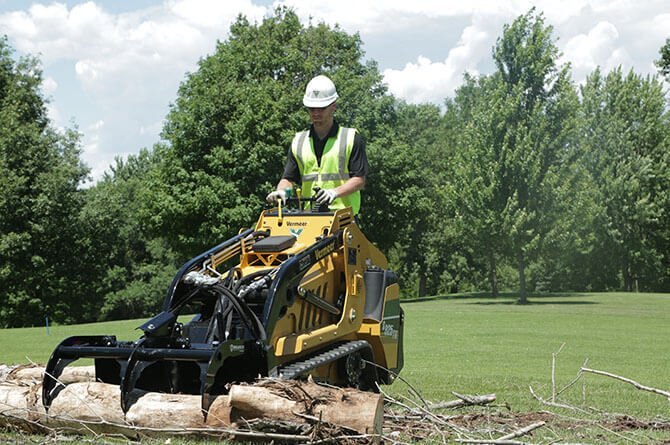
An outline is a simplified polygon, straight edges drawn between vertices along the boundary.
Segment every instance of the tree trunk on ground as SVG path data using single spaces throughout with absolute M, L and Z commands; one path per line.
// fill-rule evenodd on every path
M 229 434 L 239 425 L 244 426 L 254 419 L 289 422 L 297 425 L 329 424 L 362 434 L 381 434 L 383 415 L 383 399 L 381 395 L 348 388 L 325 387 L 309 382 L 274 380 L 263 380 L 253 385 L 233 385 L 228 396 L 218 396 L 210 408 L 206 420 L 201 409 L 200 395 L 166 394 L 135 390 L 130 396 L 134 402 L 125 416 L 120 407 L 120 388 L 116 385 L 88 381 L 69 384 L 55 397 L 47 414 L 41 402 L 41 383 L 8 380 L 0 384 L 0 425 L 10 425 L 31 432 L 44 428 L 87 434 L 120 434 L 133 438 L 167 435 L 176 433 L 202 435 Z
M 44 374 L 44 368 L 36 365 L 21 365 L 12 369 L 6 376 L 6 381 L 10 383 L 19 383 L 23 384 L 38 383 L 42 382 Z M 67 385 L 68 384 L 78 382 L 95 381 L 95 368 L 92 364 L 91 366 L 73 366 L 65 368 L 58 380 Z
M 373 434 L 381 430 L 383 419 L 383 399 L 382 395 L 348 389 L 334 389 L 307 382 L 270 380 L 262 383 L 262 387 L 237 385 L 232 387 L 229 394 L 230 404 L 233 408 L 232 416 L 234 421 L 238 418 L 260 417 L 299 422 L 304 415 L 312 416 L 325 422 L 341 425 L 345 425 L 361 434 Z
M 526 292 L 525 266 L 525 260 L 524 256 L 521 251 L 518 255 L 518 264 L 519 286 L 519 295 L 518 304 L 527 304 L 528 302 Z

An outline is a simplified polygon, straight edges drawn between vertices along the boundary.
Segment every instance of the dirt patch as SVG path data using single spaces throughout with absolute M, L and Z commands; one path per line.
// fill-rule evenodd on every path
M 646 430 L 670 431 L 670 421 L 666 420 L 649 420 L 639 419 L 629 416 L 623 415 L 625 416 L 619 416 L 613 421 L 608 423 L 609 428 L 615 431 Z

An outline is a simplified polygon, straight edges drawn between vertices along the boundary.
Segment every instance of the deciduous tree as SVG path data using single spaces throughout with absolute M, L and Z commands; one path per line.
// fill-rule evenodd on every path
M 79 134 L 74 130 L 59 132 L 51 127 L 40 88 L 42 78 L 38 61 L 30 56 L 16 60 L 6 38 L 0 41 L 0 191 L 0 296 L 0 327 L 20 326 L 42 323 L 47 314 L 58 320 L 69 320 L 73 302 L 72 292 L 76 282 L 76 273 L 84 266 L 79 261 L 78 248 L 79 236 L 75 222 L 82 203 L 77 188 L 88 172 L 79 159 Z

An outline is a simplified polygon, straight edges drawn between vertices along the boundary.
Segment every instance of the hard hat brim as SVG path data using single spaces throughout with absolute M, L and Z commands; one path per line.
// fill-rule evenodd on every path
M 335 94 L 329 97 L 321 98 L 314 98 L 305 96 L 303 99 L 303 103 L 305 107 L 312 108 L 324 108 L 330 105 L 336 101 L 339 95 Z

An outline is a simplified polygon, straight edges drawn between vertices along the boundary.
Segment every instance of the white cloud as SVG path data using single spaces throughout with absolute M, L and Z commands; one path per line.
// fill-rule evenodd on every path
M 86 114 L 76 116 L 78 123 L 86 127 L 83 145 L 83 158 L 92 167 L 94 178 L 104 171 L 103 164 L 109 165 L 117 153 L 132 152 L 158 141 L 162 120 L 176 94 L 179 83 L 187 72 L 195 70 L 197 61 L 215 48 L 216 40 L 225 38 L 230 25 L 241 12 L 252 20 L 261 19 L 266 12 L 266 8 L 253 5 L 250 0 L 227 1 L 207 0 L 168 0 L 156 6 L 118 14 L 109 13 L 97 3 L 92 1 L 69 7 L 64 3 L 34 4 L 26 10 L 0 13 L 0 28 L 10 36 L 12 46 L 24 53 L 39 55 L 47 71 L 51 65 L 69 63 L 82 92 L 88 102 L 95 105 L 97 115 Z M 46 94 L 52 94 L 58 83 L 48 77 L 43 88 Z M 54 121 L 61 122 L 60 114 L 55 106 L 50 106 L 50 115 Z M 133 140 L 129 135 L 140 135 L 141 139 Z M 104 120 L 105 126 L 94 125 Z
M 373 33 L 387 33 L 410 29 L 429 19 L 456 17 L 484 14 L 489 15 L 508 15 L 511 8 L 512 2 L 492 0 L 475 0 L 459 2 L 449 2 L 429 0 L 388 0 L 384 1 L 362 0 L 342 0 L 335 2 L 326 2 L 310 0 L 283 0 L 275 1 L 275 5 L 285 5 L 294 9 L 303 21 L 307 21 L 311 16 L 318 22 L 324 21 L 330 24 L 339 24 L 344 29 L 350 32 Z
M 600 22 L 587 33 L 574 36 L 567 43 L 563 49 L 562 63 L 571 62 L 574 79 L 580 82 L 599 65 L 604 72 L 623 64 L 631 62 L 624 49 L 620 49 L 619 34 L 616 26 L 609 22 Z
M 450 50 L 446 59 L 441 62 L 434 62 L 424 56 L 419 56 L 416 63 L 408 62 L 402 70 L 387 69 L 383 72 L 384 80 L 388 85 L 391 93 L 406 100 L 411 103 L 431 102 L 441 104 L 447 96 L 452 96 L 455 89 L 461 84 L 463 73 L 468 72 L 476 74 L 478 65 L 482 59 L 491 55 L 489 50 L 495 37 L 487 31 L 488 26 L 483 26 L 487 21 L 477 20 L 477 24 L 466 27 L 462 33 L 458 45 Z
M 56 91 L 58 87 L 58 83 L 57 82 L 54 78 L 50 76 L 46 76 L 43 80 L 41 86 L 43 92 L 47 97 L 51 95 Z
M 236 18 L 238 14 L 242 14 L 252 19 L 262 17 L 266 12 L 266 8 L 258 6 L 252 4 L 250 0 L 225 1 L 215 0 L 172 0 L 167 3 L 167 7 L 174 16 L 187 22 L 199 28 L 204 27 L 210 28 L 215 27 L 219 29 L 222 27 L 228 28 L 229 24 Z

